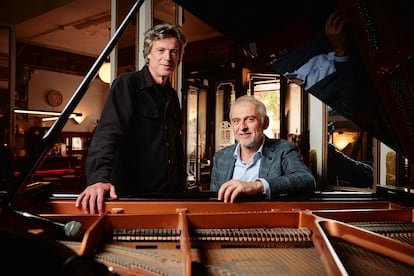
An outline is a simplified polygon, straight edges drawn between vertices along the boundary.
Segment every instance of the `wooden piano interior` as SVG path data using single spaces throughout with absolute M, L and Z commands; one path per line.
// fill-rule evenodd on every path
M 86 215 L 74 207 L 74 200 L 52 200 L 40 216 L 63 222 L 76 221 L 82 223 L 82 235 L 79 239 L 71 240 L 63 236 L 60 232 L 42 227 L 37 223 L 29 223 L 23 218 L 9 218 L 4 220 L 11 228 L 21 229 L 54 238 L 81 256 L 93 256 L 100 262 L 113 269 L 117 275 L 254 275 L 368 275 L 375 271 L 390 275 L 414 275 L 414 235 L 413 210 L 387 201 L 354 201 L 338 202 L 334 201 L 316 202 L 243 202 L 230 204 L 214 201 L 110 201 L 106 203 L 107 212 L 103 215 Z

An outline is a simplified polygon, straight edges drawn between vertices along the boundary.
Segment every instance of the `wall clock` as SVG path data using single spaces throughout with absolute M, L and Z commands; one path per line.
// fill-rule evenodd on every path
M 56 107 L 54 106 L 59 106 L 61 104 L 63 100 L 63 96 L 62 95 L 59 91 L 55 90 L 52 90 L 48 92 L 47 97 L 47 101 L 50 105 Z

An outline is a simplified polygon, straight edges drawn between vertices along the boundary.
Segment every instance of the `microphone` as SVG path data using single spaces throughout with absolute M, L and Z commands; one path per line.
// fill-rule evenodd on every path
M 50 219 L 25 212 L 16 210 L 12 210 L 16 213 L 22 216 L 33 220 L 38 222 L 45 223 L 49 225 L 53 226 L 63 231 L 68 238 L 75 239 L 79 237 L 81 235 L 82 231 L 82 225 L 80 222 L 74 221 L 66 222 L 68 223 L 63 223 Z

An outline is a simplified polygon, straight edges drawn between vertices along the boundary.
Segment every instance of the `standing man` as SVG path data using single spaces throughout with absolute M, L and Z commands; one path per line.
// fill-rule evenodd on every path
M 296 146 L 288 141 L 281 139 L 270 139 L 264 135 L 264 131 L 269 125 L 269 119 L 266 113 L 266 108 L 264 104 L 251 96 L 246 95 L 236 99 L 230 110 L 230 120 L 237 143 L 226 147 L 217 152 L 214 157 L 210 186 L 210 191 L 218 191 L 218 199 L 233 203 L 240 194 L 251 195 L 264 194 L 267 199 L 275 198 L 281 195 L 299 194 L 313 192 L 315 188 L 315 180 L 310 170 L 302 160 Z
M 180 192 L 184 190 L 186 179 L 184 157 L 181 132 L 182 128 L 182 119 L 180 103 L 176 92 L 172 87 L 169 79 L 171 75 L 181 61 L 186 43 L 186 39 L 180 26 L 164 23 L 152 27 L 145 33 L 143 53 L 146 63 L 140 71 L 121 74 L 112 84 L 104 108 L 89 149 L 86 164 L 87 187 L 77 198 L 75 205 L 87 214 L 104 213 L 104 199 L 108 194 L 111 199 L 115 199 L 119 196 L 126 197 L 132 197 L 141 193 L 169 193 Z

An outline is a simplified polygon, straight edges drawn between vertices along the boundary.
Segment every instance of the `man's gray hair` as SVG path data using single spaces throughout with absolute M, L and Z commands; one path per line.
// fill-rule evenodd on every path
M 236 99 L 231 106 L 229 114 L 229 118 L 231 119 L 232 118 L 232 114 L 233 108 L 234 106 L 241 102 L 245 102 L 246 101 L 251 103 L 255 105 L 258 113 L 260 115 L 260 119 L 263 124 L 267 114 L 266 107 L 264 104 L 264 103 L 250 95 L 245 95 Z

